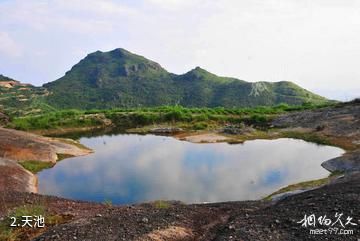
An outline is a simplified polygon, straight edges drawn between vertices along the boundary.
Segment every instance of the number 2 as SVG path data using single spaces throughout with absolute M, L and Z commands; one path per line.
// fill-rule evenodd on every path
M 14 217 L 10 217 L 11 220 L 13 220 L 11 224 L 9 225 L 12 227 L 17 227 L 16 222 L 16 218 Z

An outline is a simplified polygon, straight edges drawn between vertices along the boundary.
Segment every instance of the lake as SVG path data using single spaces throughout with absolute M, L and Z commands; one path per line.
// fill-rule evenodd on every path
M 177 200 L 189 203 L 212 202 L 239 200 L 259 199 L 287 185 L 328 176 L 328 172 L 320 166 L 322 162 L 345 153 L 341 148 L 319 145 L 299 140 L 284 138 L 273 140 L 259 140 L 247 141 L 242 144 L 214 143 L 208 144 L 195 144 L 168 137 L 151 135 L 119 134 L 119 135 L 84 138 L 79 139 L 82 144 L 93 149 L 95 153 L 85 156 L 66 159 L 56 164 L 53 168 L 44 170 L 39 173 L 39 193 L 53 195 L 67 198 L 99 202 L 110 201 L 114 204 L 126 204 L 143 202 L 155 200 Z

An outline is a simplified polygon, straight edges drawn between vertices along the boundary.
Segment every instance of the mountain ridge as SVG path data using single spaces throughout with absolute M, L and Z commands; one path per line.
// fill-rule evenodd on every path
M 219 76 L 208 71 L 198 66 L 182 74 L 176 74 L 169 72 L 159 64 L 140 55 L 134 54 L 122 48 L 118 48 L 107 52 L 98 51 L 90 53 L 77 63 L 60 78 L 54 81 L 47 83 L 40 87 L 24 84 L 16 80 L 0 75 L 0 107 L 16 112 L 20 108 L 26 108 L 29 113 L 34 106 L 39 109 L 100 109 L 146 107 L 169 105 L 181 105 L 187 107 L 244 107 L 269 106 L 284 103 L 291 105 L 300 105 L 304 103 L 322 104 L 327 102 L 327 99 L 304 89 L 292 82 L 287 81 L 271 82 L 260 81 L 256 82 L 248 82 L 236 78 Z
M 251 83 L 235 78 L 218 76 L 198 66 L 183 74 L 176 74 L 169 72 L 159 64 L 140 55 L 134 54 L 127 50 L 119 48 L 107 52 L 97 51 L 89 54 L 72 67 L 64 76 L 43 86 L 49 90 L 50 94 L 47 98 L 49 104 L 59 108 L 74 108 L 87 109 L 96 108 L 100 109 L 107 108 L 148 106 L 172 105 L 177 104 L 189 107 L 249 107 L 262 105 L 267 106 L 283 103 L 298 105 L 305 102 L 322 103 L 328 101 L 323 97 L 312 93 L 291 82 L 284 81 L 276 82 L 262 82 Z

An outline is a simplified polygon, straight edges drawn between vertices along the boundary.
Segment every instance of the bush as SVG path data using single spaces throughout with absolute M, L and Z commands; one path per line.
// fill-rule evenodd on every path
M 201 114 L 194 117 L 196 118 L 193 118 L 197 121 L 207 121 L 209 118 L 210 117 L 206 114 Z
M 207 129 L 208 125 L 206 122 L 197 122 L 199 123 L 195 123 L 193 127 L 195 130 L 202 130 Z
M 173 121 L 173 122 L 177 121 L 181 121 L 186 119 L 186 116 L 182 111 L 178 110 L 173 110 L 169 112 L 164 115 L 165 120 L 168 121 Z
M 248 120 L 249 123 L 247 124 L 252 124 L 257 126 L 261 126 L 262 127 L 268 125 L 269 119 L 266 115 L 260 114 L 253 114 L 253 116 L 252 114 Z

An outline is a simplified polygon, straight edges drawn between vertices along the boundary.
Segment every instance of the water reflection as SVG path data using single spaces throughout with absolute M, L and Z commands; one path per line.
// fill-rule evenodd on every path
M 114 203 L 130 203 L 161 199 L 168 200 L 179 200 L 192 203 L 197 202 L 213 202 L 235 200 L 257 199 L 278 189 L 289 184 L 307 180 L 315 179 L 327 176 L 328 172 L 320 166 L 323 161 L 343 154 L 341 149 L 328 146 L 321 146 L 299 140 L 287 139 L 247 141 L 243 144 L 231 145 L 225 143 L 207 144 L 194 144 L 177 140 L 170 137 L 130 135 L 116 135 L 81 139 L 81 143 L 95 150 L 94 154 L 82 157 L 71 158 L 58 163 L 54 168 L 45 170 L 39 173 L 39 189 L 40 193 L 55 195 L 69 198 L 102 202 L 109 199 Z

